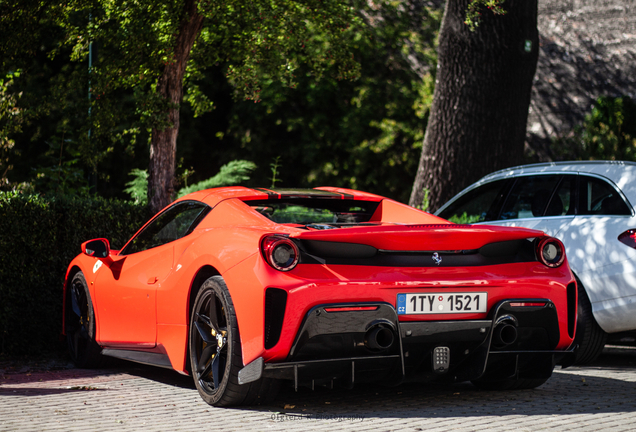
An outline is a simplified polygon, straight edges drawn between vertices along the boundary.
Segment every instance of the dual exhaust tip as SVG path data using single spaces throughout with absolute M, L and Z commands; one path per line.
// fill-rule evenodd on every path
M 376 351 L 389 349 L 393 344 L 395 340 L 395 332 L 388 323 L 377 323 L 371 325 L 365 334 L 364 339 L 364 345 L 369 349 Z
M 510 345 L 516 342 L 518 337 L 517 327 L 518 323 L 516 317 L 509 315 L 501 316 L 496 320 L 492 338 L 492 345 L 497 348 L 502 348 Z
M 383 323 L 372 323 L 366 332 L 364 338 L 364 344 L 367 348 L 375 351 L 379 351 L 389 349 L 395 341 L 396 336 L 391 324 L 382 322 Z M 492 345 L 497 348 L 502 348 L 513 344 L 517 341 L 518 335 L 517 327 L 518 323 L 516 317 L 509 315 L 505 315 L 496 320 L 492 338 Z

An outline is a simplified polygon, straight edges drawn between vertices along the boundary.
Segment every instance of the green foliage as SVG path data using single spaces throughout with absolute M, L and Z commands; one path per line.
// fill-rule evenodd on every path
M 252 162 L 244 160 L 234 160 L 225 165 L 223 165 L 218 173 L 214 176 L 210 178 L 181 189 L 178 192 L 178 197 L 181 197 L 193 192 L 215 187 L 226 186 L 239 184 L 249 180 L 250 174 L 257 166 Z
M 469 215 L 465 212 L 460 216 L 454 215 L 448 219 L 450 221 L 459 224 L 470 224 L 475 223 L 480 221 L 480 216 L 478 215 Z
M 222 166 L 218 173 L 214 176 L 210 178 L 185 187 L 179 190 L 177 194 L 179 198 L 193 192 L 215 187 L 234 185 L 242 183 L 249 180 L 251 172 L 256 168 L 255 164 L 249 161 L 241 160 L 234 160 Z M 148 170 L 134 169 L 128 174 L 135 178 L 127 183 L 126 193 L 130 195 L 134 204 L 147 204 Z
M 557 159 L 600 160 L 619 160 L 636 161 L 636 103 L 628 97 L 599 97 L 593 105 L 591 113 L 586 116 L 583 125 L 576 128 L 569 136 L 558 138 L 551 144 Z
M 281 165 L 280 160 L 281 156 L 280 155 L 275 157 L 273 162 L 271 164 L 270 162 L 271 174 L 272 174 L 271 179 L 271 188 L 275 188 L 276 187 L 276 183 L 281 181 L 279 177 L 278 178 L 279 173 L 279 169 Z
M 271 161 L 279 155 L 284 170 L 277 169 L 276 185 L 310 187 L 328 184 L 363 189 L 406 201 L 416 169 L 433 93 L 436 58 L 435 41 L 442 13 L 415 0 L 366 2 L 357 0 L 293 2 L 256 1 L 249 4 L 235 0 L 217 4 L 202 2 L 199 10 L 207 17 L 186 69 L 177 159 L 195 172 L 187 183 L 204 181 L 231 160 Z M 126 198 L 124 190 L 130 187 L 128 173 L 148 165 L 148 145 L 152 127 L 167 127 L 164 110 L 170 106 L 156 90 L 160 73 L 173 58 L 175 30 L 182 15 L 182 2 L 115 2 L 99 0 L 52 3 L 25 0 L 14 14 L 0 16 L 0 36 L 20 29 L 20 19 L 29 33 L 10 41 L 0 40 L 2 72 L 21 69 L 22 73 L 6 91 L 15 99 L 23 119 L 21 131 L 8 136 L 16 144 L 5 152 L 11 166 L 4 189 L 13 189 L 25 184 L 38 193 L 54 193 L 60 189 L 58 179 L 68 178 L 76 191 L 84 192 L 72 173 L 83 174 L 91 193 L 103 196 Z M 251 185 L 271 185 L 271 168 L 265 162 L 251 174 Z M 87 55 L 92 40 L 93 66 L 89 72 Z M 343 80 L 358 75 L 357 81 Z M 46 175 L 36 182 L 37 174 Z
M 430 191 L 427 187 L 423 189 L 424 194 L 423 195 L 422 204 L 419 206 L 414 206 L 420 210 L 424 211 L 428 211 L 430 204 Z
M 481 13 L 484 8 L 489 9 L 494 15 L 502 15 L 506 13 L 506 10 L 501 6 L 506 0 L 471 0 L 466 11 L 465 23 L 471 31 L 475 31 L 477 27 L 479 27 L 481 20 Z
M 603 159 L 636 160 L 636 104 L 628 97 L 613 98 L 609 97 L 600 97 L 594 105 L 591 114 L 587 116 L 582 134 L 583 149 L 592 159 Z
M 78 159 L 64 161 L 58 166 L 47 167 L 39 169 L 34 184 L 34 189 L 42 192 L 46 194 L 61 195 L 68 195 L 86 197 L 89 195 L 89 187 L 86 178 L 82 169 L 77 166 Z
M 0 73 L 13 73 L 13 81 L 7 91 L 13 98 L 19 114 L 13 116 L 9 138 L 15 143 L 10 153 L 12 170 L 8 173 L 8 181 L 0 187 L 5 190 L 24 188 L 43 194 L 59 192 L 60 187 L 51 179 L 65 178 L 55 171 L 65 173 L 70 171 L 82 177 L 94 193 L 98 191 L 110 196 L 115 195 L 110 187 L 121 193 L 125 179 L 123 175 L 115 175 L 115 185 L 110 184 L 112 172 L 121 169 L 124 174 L 133 162 L 142 164 L 147 153 L 144 130 L 132 127 L 134 108 L 131 103 L 132 95 L 119 91 L 107 97 L 93 91 L 90 101 L 88 97 L 91 80 L 95 75 L 90 72 L 87 64 L 68 61 L 72 51 L 65 45 L 66 35 L 59 23 L 64 17 L 63 9 L 70 5 L 25 0 L 9 15 L 0 14 L 0 36 L 7 31 L 6 23 L 15 32 L 8 37 L 14 41 L 10 44 L 0 43 L 2 66 Z M 138 154 L 140 145 L 144 146 L 141 160 Z M 22 21 L 24 29 L 17 22 Z
M 36 195 L 26 195 L 13 192 L 0 192 L 0 294 L 0 354 L 16 355 L 36 354 L 61 348 L 58 337 L 61 332 L 62 312 L 62 291 L 66 268 L 74 256 L 80 252 L 79 245 L 86 240 L 102 237 L 109 238 L 114 249 L 121 247 L 149 217 L 147 208 L 120 201 L 101 199 L 66 198 L 47 199 Z
M 133 169 L 129 174 L 129 176 L 133 176 L 135 178 L 127 183 L 126 184 L 127 188 L 123 191 L 130 195 L 134 204 L 145 205 L 147 204 L 148 170 L 137 169 Z
M 8 90 L 13 83 L 14 74 L 10 74 L 4 79 L 0 79 L 0 187 L 9 185 L 7 174 L 12 168 L 10 161 L 10 155 L 15 144 L 16 143 L 8 137 L 15 127 L 13 124 L 16 117 L 20 115 L 20 111 L 16 104 L 20 95 L 11 94 Z
M 64 140 L 82 155 L 73 165 L 83 170 L 93 190 L 109 196 L 120 194 L 126 181 L 125 173 L 147 162 L 147 140 L 152 131 L 172 127 L 165 114 L 168 109 L 173 108 L 159 82 L 166 68 L 175 64 L 178 38 L 184 23 L 190 22 L 185 10 L 189 0 L 147 1 L 73 0 L 61 3 L 24 0 L 15 5 L 0 3 L 0 74 L 22 68 L 25 72 L 12 91 L 14 96 L 24 91 L 21 110 L 32 117 L 46 120 L 24 130 L 11 154 L 18 161 L 14 164 L 13 182 L 31 182 L 36 173 L 31 168 L 49 169 L 60 164 L 43 155 L 49 150 L 47 142 Z M 349 50 L 352 34 L 349 28 L 360 20 L 349 3 L 342 0 L 259 0 L 248 2 L 232 0 L 225 2 L 197 1 L 197 14 L 204 17 L 203 27 L 189 56 L 184 78 L 184 100 L 190 104 L 193 116 L 199 116 L 215 107 L 211 95 L 202 90 L 201 82 L 207 69 L 224 65 L 224 81 L 231 80 L 238 98 L 259 100 L 261 82 L 281 81 L 287 88 L 296 86 L 296 73 L 301 64 L 316 78 L 327 75 L 339 79 L 353 78 L 359 74 L 359 66 Z M 92 67 L 88 67 L 88 53 L 92 51 Z
M 197 13 L 205 18 L 202 30 L 190 55 L 185 77 L 186 99 L 193 105 L 196 116 L 212 108 L 212 103 L 194 82 L 201 77 L 206 67 L 222 62 L 228 64 L 227 75 L 239 94 L 249 99 L 258 100 L 261 82 L 272 79 L 282 81 L 286 86 L 295 87 L 295 72 L 301 63 L 308 65 L 319 78 L 331 64 L 339 79 L 354 78 L 359 72 L 348 48 L 350 36 L 346 30 L 358 19 L 347 2 L 336 0 L 312 0 L 300 2 L 292 0 L 256 0 L 247 3 L 241 0 L 232 0 L 223 2 L 199 1 Z M 185 1 L 126 1 L 94 0 L 90 2 L 77 1 L 69 2 L 58 22 L 64 28 L 67 45 L 71 47 L 71 57 L 75 60 L 84 60 L 88 57 L 89 40 L 101 46 L 100 60 L 91 71 L 91 83 L 94 93 L 103 97 L 119 89 L 135 88 L 138 113 L 147 127 L 165 128 L 166 95 L 158 94 L 157 82 L 165 67 L 175 61 L 176 44 L 183 20 L 189 19 L 185 14 Z
M 354 33 L 354 55 L 361 65 L 361 76 L 354 82 L 337 80 L 326 75 L 317 83 L 311 72 L 301 67 L 296 75 L 298 87 L 293 91 L 273 81 L 262 85 L 261 102 L 257 104 L 233 104 L 229 125 L 222 132 L 224 152 L 223 157 L 268 160 L 280 156 L 280 163 L 286 168 L 276 176 L 288 187 L 308 187 L 335 185 L 370 191 L 406 202 L 409 196 L 412 182 L 416 172 L 433 93 L 436 56 L 434 43 L 441 17 L 440 11 L 426 8 L 419 1 L 394 3 L 386 2 L 356 4 L 365 23 L 350 28 Z M 271 184 L 271 169 L 260 165 L 253 175 L 255 185 Z

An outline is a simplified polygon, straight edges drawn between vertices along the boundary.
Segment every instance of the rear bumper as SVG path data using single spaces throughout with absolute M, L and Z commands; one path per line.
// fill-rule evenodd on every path
M 399 321 L 395 307 L 386 303 L 341 303 L 316 306 L 307 313 L 286 360 L 265 363 L 261 357 L 247 365 L 239 374 L 239 382 L 246 383 L 264 377 L 292 380 L 296 386 L 338 381 L 349 387 L 355 382 L 380 381 L 390 384 L 398 384 L 405 381 L 440 381 L 459 382 L 486 377 L 490 379 L 523 378 L 548 378 L 551 374 L 554 366 L 572 351 L 556 349 L 561 337 L 557 309 L 551 299 L 528 298 L 502 300 L 492 308 L 486 319 L 447 321 Z

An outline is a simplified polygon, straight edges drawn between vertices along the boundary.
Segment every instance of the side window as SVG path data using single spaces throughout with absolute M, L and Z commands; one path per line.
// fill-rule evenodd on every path
M 631 211 L 629 207 L 614 187 L 604 180 L 594 177 L 580 176 L 579 203 L 578 214 L 583 215 L 631 215 Z
M 563 178 L 551 200 L 544 212 L 544 216 L 552 216 L 575 215 L 575 203 L 577 179 L 577 175 L 565 175 Z
M 497 209 L 504 196 L 508 180 L 498 180 L 481 186 L 468 192 L 459 198 L 442 212 L 438 216 L 457 223 L 470 223 L 494 220 L 498 214 Z
M 168 243 L 183 237 L 189 234 L 210 210 L 208 206 L 199 202 L 191 201 L 185 201 L 175 205 L 163 212 L 131 241 L 120 254 L 125 255 L 136 253 Z
M 504 220 L 525 218 L 540 217 L 545 214 L 549 204 L 554 206 L 550 211 L 551 215 L 563 214 L 562 202 L 559 207 L 557 200 L 553 200 L 554 204 L 552 204 L 551 199 L 555 190 L 562 176 L 556 175 L 538 175 L 536 176 L 530 176 L 518 177 L 502 209 L 501 215 L 500 219 Z

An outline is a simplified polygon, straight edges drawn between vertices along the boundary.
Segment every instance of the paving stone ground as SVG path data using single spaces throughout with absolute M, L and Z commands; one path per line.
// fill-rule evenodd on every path
M 190 378 L 167 370 L 125 363 L 103 370 L 68 369 L 53 371 L 9 371 L 0 369 L 0 431 L 245 431 L 289 430 L 307 432 L 320 430 L 341 431 L 519 431 L 558 430 L 595 431 L 599 430 L 630 431 L 636 429 L 636 349 L 606 349 L 602 357 L 593 366 L 558 369 L 547 383 L 534 390 L 495 392 L 480 391 L 469 384 L 443 385 L 403 385 L 395 388 L 359 386 L 352 390 L 336 389 L 301 390 L 296 393 L 290 388 L 283 388 L 271 405 L 242 408 L 213 408 L 201 400 Z

